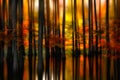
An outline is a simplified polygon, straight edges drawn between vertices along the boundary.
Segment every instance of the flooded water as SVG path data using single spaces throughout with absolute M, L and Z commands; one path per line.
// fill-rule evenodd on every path
M 44 59 L 44 68 L 42 76 L 42 80 L 118 80 L 120 79 L 119 75 L 120 69 L 119 70 L 120 65 L 120 61 L 119 58 L 113 57 L 107 57 L 103 55 L 102 56 L 94 57 L 90 57 L 81 55 L 78 57 L 73 57 L 68 55 L 67 54 L 66 59 L 63 59 L 51 57 Z M 18 69 L 18 72 L 15 73 L 18 74 L 16 80 L 38 80 L 37 68 L 38 62 L 38 57 L 36 57 L 36 61 L 34 61 L 35 59 L 33 56 L 32 61 L 32 70 L 31 72 L 29 71 L 30 67 L 29 60 L 27 56 L 25 56 L 24 59 L 24 64 L 22 68 L 19 67 Z M 3 80 L 15 80 L 12 71 L 9 74 L 8 69 L 13 69 L 12 68 L 12 67 L 10 68 L 11 64 L 7 64 L 6 58 L 5 60 L 4 58 L 3 73 L 1 73 L 4 77 L 3 76 Z M 24 71 L 19 71 L 20 70 L 19 69 L 23 70 Z M 32 74 L 32 77 L 29 75 Z M 33 79 L 30 79 L 31 78 Z

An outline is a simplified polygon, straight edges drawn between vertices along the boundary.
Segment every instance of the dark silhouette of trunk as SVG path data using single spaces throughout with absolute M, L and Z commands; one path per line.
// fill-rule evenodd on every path
M 65 16 L 66 10 L 65 3 L 66 5 L 65 0 L 63 2 L 63 15 L 62 28 L 62 40 L 63 38 L 62 43 L 62 50 L 61 57 L 64 58 L 65 58 Z
M 4 1 L 6 0 L 2 1 L 2 5 L 1 5 L 0 6 L 0 35 L 1 37 L 3 33 L 4 35 L 5 22 L 5 11 L 6 1 Z M 4 39 L 2 40 L 0 40 L 0 79 L 3 80 L 4 78 Z M 1 3 L 0 1 L 0 5 Z M 2 36 L 1 38 L 3 38 Z
M 79 78 L 80 72 L 79 74 L 80 68 L 80 57 L 76 57 L 75 60 L 75 80 L 80 80 L 80 76 Z
M 19 73 L 19 78 L 17 79 L 22 80 L 23 77 L 23 72 L 24 72 L 24 55 L 25 55 L 25 49 L 24 49 L 24 39 L 23 38 L 24 35 L 23 35 L 23 0 L 20 0 L 18 1 L 18 11 L 19 13 L 18 14 L 20 15 L 18 16 L 18 21 L 19 21 L 19 37 L 18 40 L 19 42 L 18 42 L 18 45 L 19 47 L 18 47 L 19 48 L 19 52 L 18 52 L 18 73 Z M 20 41 L 19 41 L 20 40 Z
M 50 20 L 51 26 L 52 35 L 54 38 L 55 34 L 55 15 L 56 17 L 55 13 L 56 15 L 55 10 L 55 0 L 53 0 L 53 5 L 52 3 L 53 7 L 53 10 L 51 10 L 52 13 L 50 14 L 54 16 L 52 16 L 53 20 L 51 22 Z M 51 46 L 51 52 L 53 57 L 56 57 L 57 55 L 55 51 L 55 40 L 53 40 L 53 44 Z
M 98 23 L 97 19 L 97 15 L 96 6 L 97 8 L 96 4 L 96 0 L 94 0 L 94 9 L 95 21 L 96 32 L 95 36 L 96 40 L 96 47 L 95 45 L 96 49 L 95 52 L 97 53 L 95 53 L 97 57 L 98 53 L 98 25 L 97 21 Z
M 35 27 L 36 29 L 35 25 L 36 21 L 34 17 L 34 13 L 35 7 L 34 8 L 35 4 L 35 1 L 33 1 L 33 9 L 32 7 L 33 11 L 33 15 L 32 19 L 33 27 L 33 38 L 34 50 L 34 73 L 33 71 L 34 74 L 33 79 L 37 78 L 36 77 L 36 58 L 37 54 L 36 47 L 36 32 L 35 34 L 36 30 Z
M 11 11 L 11 16 L 9 17 L 12 17 L 12 36 L 13 34 L 12 43 L 12 48 L 13 62 L 13 77 L 14 75 L 13 80 L 19 79 L 18 78 L 18 59 L 17 46 L 17 26 L 16 28 L 17 22 L 17 1 L 16 0 L 12 0 Z
M 96 79 L 98 80 L 98 26 L 97 19 L 97 15 L 96 6 L 97 8 L 96 4 L 96 0 L 94 0 L 94 10 L 95 22 L 96 34 L 95 33 L 96 42 L 95 46 L 96 50 L 95 48 L 96 61 Z
M 107 54 L 110 54 L 110 50 L 109 47 L 110 43 L 109 30 L 109 0 L 106 0 L 106 41 L 107 45 L 106 43 L 107 49 Z M 108 56 L 107 61 L 107 65 L 106 63 L 107 67 L 107 72 L 106 70 L 107 74 L 107 79 L 110 80 L 110 60 Z
M 50 9 L 49 0 L 47 0 L 46 3 L 47 15 L 47 23 L 46 30 L 45 41 L 45 45 L 46 57 L 49 57 L 50 55 L 49 45 L 50 33 L 50 26 L 51 28 L 50 23 Z
M 33 70 L 32 69 L 32 60 L 33 52 L 32 43 L 33 39 L 32 41 L 33 35 L 32 37 L 33 34 L 33 30 L 32 32 L 33 28 L 32 17 L 33 19 L 32 15 L 33 16 L 32 12 L 33 14 L 32 9 L 33 6 L 32 3 L 34 1 L 30 0 L 32 1 L 28 0 L 28 8 L 29 22 L 29 50 L 28 54 L 29 62 L 29 79 L 32 80 L 33 76 L 32 75 Z
M 82 0 L 82 13 L 83 25 L 83 48 L 84 46 L 83 54 L 86 55 L 86 42 L 85 29 L 85 15 L 84 8 L 85 10 L 84 5 L 84 0 Z
M 58 36 L 58 42 L 55 44 L 59 44 L 54 47 L 56 47 L 56 51 L 58 55 L 58 57 L 62 58 L 61 57 L 61 46 L 60 48 L 61 43 L 61 39 L 60 36 L 61 38 L 60 31 L 60 23 L 59 19 L 60 21 L 59 16 L 59 0 L 56 0 L 56 7 L 55 5 L 56 9 L 56 21 L 55 19 L 56 23 L 56 36 Z
M 83 46 L 84 48 L 83 52 L 84 58 L 84 64 L 83 75 L 83 79 L 86 80 L 86 44 L 85 31 L 85 19 L 84 6 L 84 0 L 82 0 L 82 13 L 83 25 Z
M 7 79 L 10 80 L 12 79 L 13 80 L 13 67 L 12 63 L 13 65 L 13 60 L 12 47 L 12 40 L 10 39 L 11 40 L 7 40 L 9 41 L 9 45 L 7 45 L 7 63 L 8 75 L 7 73 L 8 77 Z M 9 9 L 8 22 L 8 30 L 7 35 L 12 34 L 12 16 L 11 18 L 12 14 L 11 12 L 12 6 L 12 0 L 9 0 L 8 7 L 9 5 L 8 9 Z
M 89 13 L 88 11 L 89 15 L 88 13 L 89 17 L 88 15 L 89 27 L 89 55 L 92 56 L 93 55 L 92 50 L 92 24 L 91 26 L 92 22 L 92 2 L 93 1 L 89 0 Z
M 116 8 L 115 11 L 116 9 L 115 14 L 115 22 L 116 24 L 114 33 L 114 37 L 115 41 L 114 39 L 116 46 L 120 46 L 118 45 L 117 45 L 120 41 L 120 34 L 119 36 L 120 32 L 120 9 L 119 11 L 120 6 L 119 3 L 120 5 L 120 0 L 116 0 L 116 6 L 115 4 Z M 120 59 L 118 58 L 116 62 L 117 70 L 117 79 L 119 80 L 120 79 L 120 75 L 119 77 L 120 73 L 120 67 L 119 69 L 120 65 Z M 116 50 L 115 52 L 116 56 L 120 56 L 120 50 Z
M 59 46 L 60 44 L 60 32 L 59 19 L 59 1 L 58 0 L 54 0 L 54 14 L 52 15 L 56 15 L 54 17 L 54 25 L 53 23 L 54 27 L 53 25 L 54 32 L 53 36 L 57 37 L 58 39 L 59 40 L 55 42 L 54 40 L 55 43 L 54 46 L 55 44 L 54 48 L 56 57 L 59 58 L 61 57 L 61 51 Z M 58 10 L 57 11 L 57 9 L 58 9 Z
M 0 42 L 0 79 L 3 80 L 4 80 L 4 41 L 2 39 Z
M 100 41 L 99 44 L 100 44 L 99 51 L 100 64 L 100 71 L 99 72 L 100 80 L 102 79 L 102 70 L 101 72 L 102 68 L 102 60 L 101 62 L 102 56 L 102 41 L 101 43 L 102 34 L 100 32 L 99 41 Z M 101 22 L 101 0 L 99 0 L 99 31 L 101 32 L 102 31 Z
M 102 31 L 101 22 L 101 0 L 99 0 L 99 31 Z M 101 32 L 99 38 L 100 42 L 100 44 L 99 42 L 100 46 L 99 50 L 100 56 L 102 53 L 102 43 L 101 42 L 102 34 Z
M 78 39 L 79 41 L 78 37 L 79 33 L 78 32 L 78 28 L 76 24 L 77 20 L 76 16 L 77 14 L 77 5 L 75 4 L 77 4 L 76 0 L 74 0 L 74 24 L 73 28 L 74 26 L 73 30 L 74 28 L 75 40 L 75 46 L 74 44 L 75 48 L 75 54 L 74 55 L 78 57 L 80 53 L 79 48 Z
M 77 50 L 77 34 L 76 21 L 76 9 L 77 11 L 76 6 L 76 0 L 74 0 L 74 26 L 75 38 L 75 53 Z M 76 56 L 76 53 L 75 54 Z
M 39 26 L 38 37 L 38 76 L 39 74 L 38 79 L 38 80 L 42 80 L 43 71 L 44 67 L 43 62 L 43 34 L 44 20 L 44 0 L 39 0 L 39 8 L 38 15 L 39 13 L 38 22 Z
M 89 59 L 89 76 L 90 80 L 93 80 L 93 68 L 94 70 L 93 63 L 93 59 L 94 61 L 93 57 L 89 57 L 88 61 Z
M 75 41 L 74 36 L 75 38 L 74 31 L 75 33 L 74 28 L 74 19 L 73 6 L 73 2 L 72 4 L 73 0 L 71 0 L 71 7 L 72 19 L 72 56 L 76 55 L 75 54 L 74 50 L 75 52 Z
M 46 80 L 50 80 L 50 74 L 49 70 L 50 72 L 49 66 L 50 68 L 50 57 L 46 57 L 46 70 L 45 68 L 46 72 L 45 75 L 46 73 L 45 78 Z
M 89 55 L 88 53 L 89 57 L 89 76 L 90 80 L 93 80 L 93 46 L 92 48 L 93 44 L 92 45 L 93 41 L 92 43 L 93 40 L 92 35 L 93 37 L 93 31 L 92 33 L 93 29 L 92 31 L 93 28 L 92 23 L 93 25 L 92 20 L 92 14 L 93 16 L 92 11 L 93 11 L 92 7 L 93 9 L 92 4 L 92 0 L 89 0 L 88 6 L 89 4 L 89 12 L 88 13 L 89 17 L 88 15 L 89 23 Z
M 66 60 L 64 59 L 62 59 L 62 80 L 65 80 L 65 72 Z M 60 68 L 59 70 L 59 76 L 60 74 Z M 59 66 L 60 66 L 60 65 L 59 64 Z

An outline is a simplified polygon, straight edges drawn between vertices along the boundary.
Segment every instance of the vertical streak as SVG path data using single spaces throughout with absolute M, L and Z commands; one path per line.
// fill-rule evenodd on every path
M 7 63 L 8 75 L 7 73 L 8 77 L 7 79 L 9 80 L 13 79 L 13 65 L 10 64 L 13 64 L 13 60 L 12 47 L 12 40 L 10 38 L 9 43 L 9 45 L 7 47 Z M 13 32 L 12 27 L 12 16 L 11 18 L 12 14 L 11 10 L 12 8 L 12 0 L 9 0 L 8 7 L 9 12 L 8 17 L 8 30 L 7 35 L 12 34 L 12 30 Z
M 98 80 L 98 28 L 97 24 L 98 26 L 97 21 L 97 15 L 96 6 L 97 8 L 96 4 L 96 0 L 94 0 L 94 9 L 95 21 L 96 32 L 95 36 L 96 40 L 96 46 L 94 47 L 96 47 L 95 51 L 96 59 L 96 79 Z
M 93 36 L 92 31 L 92 0 L 89 0 L 89 4 L 88 2 L 89 6 L 89 15 L 88 13 L 89 17 L 89 20 L 88 18 L 89 22 L 89 57 L 90 55 L 89 60 L 89 76 L 90 80 L 93 80 L 93 56 L 92 43 L 92 34 Z
M 5 27 L 5 6 L 6 6 L 6 1 L 4 0 L 4 1 L 0 1 L 0 36 L 2 36 L 3 35 L 4 38 L 4 35 L 3 35 L 4 34 L 4 27 Z M 2 80 L 4 79 L 4 39 L 2 39 L 0 40 L 0 74 L 1 75 L 0 78 Z M 3 3 L 1 4 L 1 3 Z M 2 38 L 2 37 L 1 37 Z
M 12 24 L 13 30 L 12 34 L 13 32 L 12 46 L 13 62 L 13 73 L 14 79 L 18 79 L 18 59 L 17 46 L 17 1 L 16 0 L 12 0 L 12 17 L 11 15 L 12 19 Z
M 32 21 L 32 8 L 33 4 L 32 6 L 32 0 L 28 0 L 28 10 L 29 14 L 28 12 L 29 18 L 29 49 L 28 53 L 29 65 L 29 79 L 32 80 L 32 70 L 33 72 L 32 67 L 32 56 L 33 52 L 32 45 L 32 36 L 33 38 L 32 34 L 33 36 L 32 27 L 33 29 L 32 24 L 33 24 Z
M 33 28 L 33 34 L 34 38 L 33 36 L 34 46 L 34 74 L 33 79 L 36 79 L 36 57 L 37 53 L 36 48 L 36 32 L 35 34 L 36 30 L 36 26 L 35 25 L 36 21 L 34 17 L 35 4 L 35 0 L 33 0 L 33 4 L 32 2 L 33 6 L 33 9 L 32 7 L 33 11 L 33 16 L 32 21 L 34 30 Z
M 97 24 L 98 26 L 97 19 L 97 15 L 96 6 L 97 8 L 96 4 L 96 0 L 94 0 L 94 9 L 95 21 L 96 33 L 96 53 L 94 54 L 98 55 L 98 27 Z
M 46 4 L 47 14 L 47 21 L 46 32 L 45 41 L 46 51 L 45 49 L 46 53 L 46 57 L 48 57 L 50 55 L 49 50 L 49 44 L 50 32 L 50 5 L 48 4 L 50 4 L 49 0 L 46 0 Z
M 84 5 L 84 0 L 82 0 L 82 13 L 83 25 L 83 41 L 84 51 L 84 55 L 86 55 L 86 44 L 85 31 L 85 15 L 84 8 L 85 10 Z
M 19 67 L 18 72 L 19 72 L 19 80 L 23 79 L 23 72 L 24 72 L 23 70 L 24 70 L 24 55 L 25 55 L 24 40 L 23 37 L 24 35 L 23 35 L 23 0 L 20 0 L 18 1 L 18 12 L 19 12 L 18 21 L 19 21 L 19 38 L 18 38 L 19 43 L 18 43 L 19 48 L 18 49 L 19 49 L 19 52 L 18 52 L 18 64 L 19 64 L 18 67 Z M 20 41 L 19 41 L 20 40 Z
M 84 75 L 83 73 L 83 79 L 86 80 L 86 42 L 85 38 L 86 40 L 85 35 L 85 17 L 84 8 L 85 10 L 84 5 L 84 0 L 82 0 L 82 13 L 83 25 L 83 40 L 84 52 L 83 50 L 84 58 L 84 71 L 83 69 L 84 73 L 83 71 Z
M 100 70 L 99 74 L 100 76 L 100 80 L 102 79 L 102 70 L 101 72 L 102 68 L 102 63 L 101 59 L 102 55 L 102 43 L 101 42 L 102 34 L 100 33 L 100 38 L 99 36 L 100 41 L 99 45 L 100 43 L 99 55 L 100 53 Z M 99 28 L 100 32 L 102 31 L 101 28 L 101 0 L 99 0 Z
M 63 17 L 62 30 L 62 38 L 63 36 L 62 45 L 62 58 L 65 58 L 65 16 L 66 12 L 65 5 L 66 3 L 65 2 L 67 1 L 63 0 Z
M 44 20 L 44 0 L 39 0 L 39 7 L 38 16 L 39 14 L 38 21 L 39 28 L 38 35 L 38 80 L 42 80 L 43 70 L 44 67 L 43 62 L 43 34 Z
M 107 50 L 107 54 L 110 54 L 110 50 L 109 47 L 110 43 L 109 32 L 109 0 L 106 0 L 106 42 Z M 110 60 L 111 59 L 107 58 L 107 79 L 110 80 Z
M 72 54 L 74 57 L 75 53 L 74 51 L 75 49 L 75 44 L 74 41 L 75 43 L 74 38 L 74 31 L 75 33 L 74 28 L 74 24 L 73 20 L 74 22 L 73 10 L 73 3 L 72 5 L 73 0 L 71 0 L 71 7 L 72 19 L 72 48 L 73 46 L 72 50 Z

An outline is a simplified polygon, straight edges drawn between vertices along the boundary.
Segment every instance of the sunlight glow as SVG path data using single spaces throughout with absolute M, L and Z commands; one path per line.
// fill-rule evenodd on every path
M 38 10 L 39 4 L 39 0 L 35 0 L 35 10 Z

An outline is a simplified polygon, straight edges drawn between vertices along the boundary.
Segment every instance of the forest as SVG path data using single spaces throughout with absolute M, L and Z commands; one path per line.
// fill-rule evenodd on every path
M 120 10 L 119 12 L 120 4 L 120 0 L 0 0 L 0 80 L 120 80 L 120 40 Z

